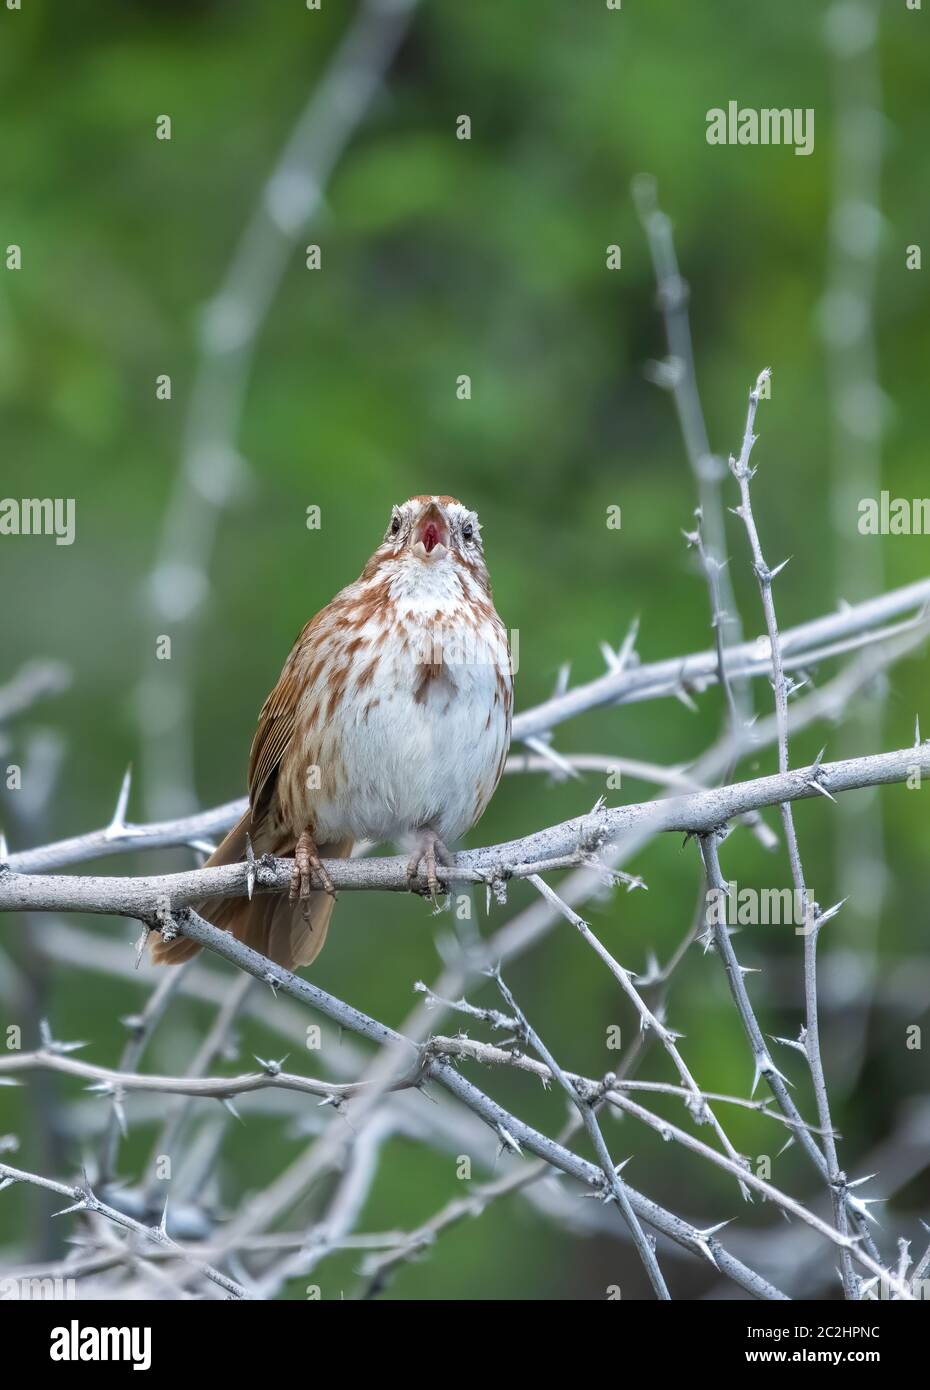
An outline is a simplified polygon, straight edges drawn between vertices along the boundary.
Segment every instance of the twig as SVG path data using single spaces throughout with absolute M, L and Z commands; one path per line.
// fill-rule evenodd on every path
M 163 1017 L 188 972 L 188 963 L 164 977 L 149 996 L 141 1013 L 121 1020 L 131 1032 L 114 1077 L 122 1078 L 134 1072 L 156 1027 Z M 121 1105 L 121 1090 L 126 1089 L 125 1084 L 114 1084 L 111 1094 L 113 1098 L 109 1121 L 101 1150 L 98 1179 L 101 1184 L 106 1184 L 115 1174 L 121 1134 L 125 1123 Z M 8 1069 L 3 1063 L 14 1059 L 0 1059 L 0 1073 Z M 69 1062 L 76 1059 L 60 1058 L 60 1054 L 51 1054 L 54 1058 Z M 44 1057 L 43 1052 L 21 1056 Z
M 551 728 L 581 713 L 602 706 L 658 698 L 685 689 L 703 690 L 717 680 L 717 654 L 714 648 L 693 655 L 625 668 L 620 673 L 610 673 L 560 694 L 514 718 L 513 739 L 517 741 Z M 930 602 L 930 579 L 926 579 L 788 630 L 782 634 L 782 655 L 787 669 L 796 669 L 855 648 L 866 633 L 871 641 L 892 634 L 881 634 L 880 625 L 905 613 L 922 612 Z M 733 680 L 743 676 L 769 678 L 772 658 L 768 643 L 758 639 L 727 648 L 727 667 Z
M 822 794 L 824 789 L 834 795 L 858 788 L 906 781 L 915 769 L 930 775 L 930 744 L 790 771 L 658 802 L 631 804 L 610 809 L 598 806 L 589 816 L 570 820 L 514 841 L 458 854 L 442 877 L 449 883 L 491 883 L 514 875 L 531 876 L 541 862 L 576 855 L 582 858 L 630 833 L 674 831 L 702 834 L 747 811 Z M 153 923 L 159 910 L 174 911 L 208 897 L 248 895 L 248 865 L 232 865 L 138 878 L 31 875 L 0 868 L 0 910 L 84 911 L 131 916 Z M 325 862 L 335 887 L 346 890 L 410 891 L 405 858 L 397 856 Z M 255 892 L 282 892 L 289 887 L 291 861 L 267 856 L 257 863 Z
M 718 914 L 714 914 L 712 930 L 716 947 L 722 959 L 733 999 L 751 1047 L 754 1067 L 753 1093 L 760 1077 L 764 1078 L 784 1114 L 798 1127 L 796 1132 L 802 1148 L 822 1176 L 829 1182 L 828 1164 L 823 1152 L 811 1137 L 788 1091 L 785 1079 L 774 1063 L 751 1004 L 741 968 L 734 951 L 728 930 Z M 726 883 L 720 865 L 714 835 L 700 836 L 700 847 L 705 869 L 708 888 L 726 894 Z M 860 1234 L 872 1258 L 877 1259 L 878 1253 L 865 1228 L 864 1222 L 856 1221 Z M 852 1197 L 845 1186 L 841 1195 L 845 1207 L 849 1206 Z
M 587 923 L 570 907 L 541 879 L 535 876 L 529 880 L 540 894 L 558 910 L 576 929 L 582 938 L 606 965 L 639 1015 L 641 1029 L 651 1031 L 660 1042 L 672 1061 L 682 1082 L 690 1094 L 689 1109 L 696 1123 L 710 1123 L 728 1156 L 741 1168 L 748 1167 L 746 1161 L 737 1153 L 686 1064 L 676 1044 L 675 1036 L 650 1010 L 633 984 L 629 973 L 616 960 L 591 930 Z M 740 1190 L 745 1199 L 749 1192 L 741 1182 Z
M 424 1047 L 425 1052 L 474 1061 L 484 1065 L 495 1065 L 531 1073 L 547 1085 L 552 1079 L 551 1070 L 543 1063 L 535 1060 L 516 1048 L 498 1046 L 464 1036 L 449 1037 L 435 1035 L 430 1037 Z M 662 1082 L 627 1080 L 611 1074 L 599 1081 L 570 1071 L 563 1072 L 579 1091 L 592 1095 L 596 1092 L 603 1092 L 608 1085 L 611 1091 L 633 1092 L 638 1091 L 675 1096 L 685 1101 L 689 1113 L 694 1120 L 695 1091 L 689 1086 Z M 767 1101 L 702 1090 L 697 1093 L 702 1101 L 715 1101 L 734 1105 L 764 1115 L 793 1130 L 799 1127 L 818 1133 L 817 1129 L 801 1120 L 796 1121 L 771 1108 Z
M 531 1026 L 498 971 L 494 976 L 496 984 L 509 1008 L 516 1018 L 520 1033 L 545 1062 L 551 1074 L 566 1093 L 577 1110 L 600 1163 L 606 1185 L 605 1191 L 612 1195 L 630 1231 L 635 1246 L 659 1300 L 670 1301 L 670 1295 L 657 1261 L 653 1246 L 643 1232 L 620 1174 L 621 1165 L 614 1165 L 596 1117 L 595 1102 L 587 1096 L 582 1096 L 562 1070 L 539 1036 Z
M 26 663 L 0 690 L 0 723 L 4 723 L 28 709 L 44 698 L 62 693 L 71 683 L 71 670 L 62 662 L 51 660 L 34 660 Z
M 183 933 L 274 988 L 311 1006 L 345 1028 L 377 1044 L 408 1052 L 411 1069 L 421 1067 L 420 1051 L 396 1031 L 276 965 L 222 931 L 215 928 L 190 912 L 182 916 L 177 924 Z M 422 1078 L 430 1077 L 480 1117 L 498 1135 L 503 1128 L 518 1144 L 588 1186 L 600 1189 L 604 1180 L 599 1167 L 581 1158 L 511 1114 L 461 1076 L 444 1060 L 436 1057 L 422 1067 Z M 755 1272 L 736 1260 L 718 1243 L 626 1184 L 629 1200 L 638 1217 L 692 1252 L 707 1259 L 709 1249 L 717 1267 L 755 1297 L 780 1299 L 785 1296 Z
M 208 1033 L 191 1062 L 188 1072 L 189 1078 L 194 1079 L 203 1077 L 226 1043 L 229 1033 L 254 986 L 254 981 L 244 974 L 238 978 L 220 1008 Z M 163 1180 L 159 1175 L 159 1163 L 166 1157 L 173 1162 L 175 1146 L 189 1112 L 190 1096 L 171 1107 L 152 1145 L 147 1170 L 150 1175 L 146 1191 L 147 1200 L 154 1201 Z
M 76 1077 L 93 1083 L 93 1089 L 105 1095 L 144 1092 L 182 1096 L 197 1099 L 226 1100 L 238 1095 L 275 1088 L 303 1093 L 332 1101 L 344 1100 L 366 1088 L 366 1083 L 333 1083 L 284 1071 L 278 1062 L 268 1061 L 261 1070 L 227 1077 L 194 1075 L 170 1076 L 153 1073 L 139 1073 L 108 1068 L 58 1053 L 39 1050 L 0 1056 L 0 1076 L 14 1076 L 36 1070 L 43 1070 Z M 417 1084 L 412 1078 L 395 1082 L 391 1089 L 401 1089 Z
M 788 692 L 772 587 L 773 580 L 782 566 L 772 571 L 765 561 L 752 509 L 750 456 L 755 442 L 754 423 L 761 390 L 770 374 L 766 369 L 759 376 L 750 394 L 742 447 L 738 459 L 731 458 L 731 468 L 740 490 L 740 506 L 736 509 L 745 526 L 751 549 L 754 569 L 759 585 L 772 659 L 772 671 L 778 732 L 778 762 L 781 773 L 787 772 L 789 764 Z M 806 1014 L 805 1051 L 812 1077 L 828 1170 L 827 1177 L 838 1230 L 846 1235 L 845 1178 L 839 1168 L 819 1041 L 816 965 L 816 948 L 819 929 L 813 909 L 808 909 L 810 916 L 804 938 L 804 967 Z M 786 801 L 779 804 L 795 891 L 800 902 L 807 903 L 807 893 L 791 805 Z M 857 1299 L 857 1286 L 848 1253 L 844 1252 L 842 1260 L 844 1285 L 847 1300 Z M 815 770 L 810 783 L 818 791 L 829 790 L 822 787 Z
M 212 1282 L 237 1299 L 249 1299 L 253 1296 L 241 1285 L 211 1265 L 198 1260 L 168 1236 L 165 1226 L 165 1215 L 158 1226 L 146 1226 L 99 1199 L 88 1184 L 71 1186 L 19 1169 L 0 1161 L 0 1188 L 20 1182 L 29 1183 L 69 1198 L 74 1204 L 57 1214 L 62 1215 L 76 1211 L 82 1211 L 97 1215 L 169 1251 L 190 1264 Z
M 727 474 L 722 460 L 712 452 L 699 396 L 688 312 L 689 286 L 680 274 L 674 243 L 671 220 L 658 206 L 656 179 L 650 175 L 642 174 L 635 177 L 631 186 L 634 203 L 646 237 L 655 273 L 658 303 L 665 326 L 669 357 L 655 377 L 657 384 L 668 389 L 674 402 L 689 464 L 696 483 L 700 510 L 707 526 L 710 554 L 721 566 L 726 558 L 725 520 L 720 485 Z M 729 635 L 725 645 L 740 639 L 740 625 L 732 589 L 725 573 L 722 582 Z
M 914 1296 L 902 1281 L 866 1252 L 859 1249 L 856 1239 L 830 1225 L 793 1199 L 750 1171 L 743 1176 L 748 1183 L 768 1199 L 801 1220 L 840 1248 L 842 1254 L 856 1261 L 873 1274 L 885 1279 L 900 1298 L 913 1302 Z M 609 1099 L 621 1110 L 638 1118 L 661 1134 L 664 1139 L 673 1139 L 694 1153 L 698 1153 L 723 1170 L 739 1175 L 741 1167 L 732 1160 L 671 1123 L 655 1115 L 624 1095 L 614 1092 Z

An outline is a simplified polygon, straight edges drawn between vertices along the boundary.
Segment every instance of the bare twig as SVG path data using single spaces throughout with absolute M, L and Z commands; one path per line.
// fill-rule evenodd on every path
M 423 1065 L 419 1050 L 394 1030 L 278 966 L 190 912 L 181 917 L 178 924 L 183 933 L 275 988 L 276 992 L 301 1000 L 342 1026 L 383 1047 L 388 1046 L 409 1057 L 409 1067 L 434 1080 L 476 1114 L 498 1135 L 503 1128 L 518 1145 L 590 1187 L 600 1191 L 604 1178 L 597 1165 L 587 1162 L 508 1112 L 458 1074 L 446 1060 L 435 1057 Z M 626 1184 L 629 1200 L 638 1218 L 705 1259 L 709 1248 L 717 1267 L 756 1297 L 781 1299 L 785 1295 L 740 1262 L 736 1262 L 720 1244 Z
M 689 1093 L 689 1109 L 696 1123 L 710 1123 L 728 1156 L 740 1167 L 748 1166 L 733 1146 L 685 1062 L 677 1046 L 675 1035 L 650 1010 L 633 984 L 630 973 L 621 966 L 579 915 L 559 898 L 558 894 L 541 879 L 534 875 L 530 881 L 540 894 L 548 901 L 574 926 L 585 942 L 595 950 L 636 1010 L 639 1016 L 641 1029 L 650 1031 L 660 1042 L 672 1061 L 683 1084 Z M 740 1188 L 744 1198 L 748 1198 L 747 1187 L 741 1183 Z
M 134 1072 L 156 1027 L 163 1017 L 188 972 L 187 963 L 162 979 L 150 995 L 141 1013 L 122 1019 L 131 1033 L 120 1059 L 118 1070 L 112 1076 L 122 1078 Z M 106 1184 L 115 1174 L 120 1138 L 125 1122 L 122 1111 L 121 1094 L 126 1085 L 114 1083 L 111 1091 L 112 1101 L 110 1117 L 100 1156 L 98 1182 Z M 67 1063 L 76 1059 L 61 1058 L 59 1054 L 51 1054 L 56 1058 Z M 42 1053 L 22 1054 L 22 1056 L 43 1057 Z M 0 1059 L 0 1073 L 4 1070 L 3 1062 L 11 1059 Z M 68 1070 L 68 1066 L 57 1069 Z
M 750 395 L 742 447 L 738 459 L 731 458 L 731 467 L 740 489 L 740 506 L 736 509 L 745 526 L 751 548 L 754 570 L 758 581 L 772 656 L 772 674 L 778 730 L 778 759 L 780 772 L 785 773 L 789 765 L 788 687 L 784 667 L 772 586 L 773 580 L 782 566 L 772 571 L 765 561 L 752 509 L 750 456 L 755 442 L 754 423 L 761 390 L 770 375 L 766 369 L 760 374 Z M 806 1011 L 805 1050 L 813 1082 L 828 1170 L 827 1176 L 838 1230 L 846 1235 L 845 1176 L 840 1172 L 820 1049 L 816 970 L 816 948 L 819 931 L 816 910 L 808 909 L 810 916 L 804 938 L 804 966 Z M 787 800 L 779 804 L 795 891 L 800 902 L 807 903 L 807 893 L 791 805 Z M 846 1298 L 852 1300 L 857 1297 L 857 1288 L 848 1252 L 843 1251 L 842 1262 Z M 816 769 L 810 780 L 816 791 L 829 793 L 829 789 L 822 787 Z
M 498 972 L 495 979 L 502 996 L 517 1020 L 520 1033 L 544 1061 L 551 1074 L 566 1093 L 577 1110 L 600 1163 L 606 1185 L 605 1192 L 612 1195 L 631 1233 L 635 1247 L 646 1270 L 655 1293 L 660 1300 L 670 1301 L 670 1295 L 657 1261 L 654 1249 L 642 1229 L 633 1208 L 618 1166 L 613 1162 L 596 1117 L 596 1102 L 587 1096 L 583 1096 L 564 1073 L 539 1036 L 531 1026 Z
M 230 1295 L 241 1300 L 253 1297 L 244 1287 L 215 1268 L 191 1255 L 167 1234 L 164 1215 L 159 1226 L 147 1226 L 100 1200 L 87 1183 L 72 1186 L 19 1169 L 0 1161 L 0 1189 L 19 1182 L 25 1182 L 59 1194 L 71 1200 L 73 1204 L 62 1211 L 59 1215 L 80 1211 L 99 1216 L 159 1246 L 191 1264 L 195 1269 Z
M 448 883 L 492 883 L 515 875 L 529 877 L 541 863 L 576 856 L 580 862 L 625 835 L 671 831 L 704 834 L 745 812 L 830 792 L 833 796 L 857 788 L 903 782 L 916 771 L 930 775 L 930 744 L 795 770 L 654 803 L 636 803 L 611 809 L 599 806 L 588 816 L 569 820 L 521 839 L 458 854 L 443 876 Z M 185 873 L 133 878 L 21 874 L 8 867 L 0 871 L 0 911 L 84 911 L 132 916 L 153 924 L 159 910 L 173 911 L 213 896 L 246 896 L 249 891 L 249 867 L 244 864 L 191 870 Z M 345 890 L 409 891 L 409 881 L 403 856 L 325 862 L 335 887 Z M 290 861 L 266 856 L 255 866 L 255 892 L 283 892 L 290 882 Z

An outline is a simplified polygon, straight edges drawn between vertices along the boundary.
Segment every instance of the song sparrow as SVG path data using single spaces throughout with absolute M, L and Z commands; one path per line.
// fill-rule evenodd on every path
M 303 628 L 260 715 L 248 769 L 249 809 L 206 862 L 213 865 L 243 861 L 249 837 L 256 854 L 295 855 L 290 894 L 206 901 L 197 908 L 205 918 L 287 968 L 312 962 L 324 944 L 335 894 L 320 859 L 349 857 L 357 840 L 399 841 L 412 848 L 407 871 L 413 883 L 423 869 L 431 894 L 439 889 L 439 865 L 450 862 L 446 845 L 470 829 L 481 816 L 501 776 L 511 736 L 512 676 L 506 633 L 494 607 L 477 516 L 449 496 L 417 496 L 394 508 L 387 532 L 357 580 L 344 589 Z M 155 963 L 179 964 L 200 949 L 189 939 L 152 937 Z

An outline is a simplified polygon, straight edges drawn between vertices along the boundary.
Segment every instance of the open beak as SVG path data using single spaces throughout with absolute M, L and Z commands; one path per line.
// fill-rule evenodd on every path
M 413 551 L 420 558 L 440 558 L 448 549 L 449 533 L 448 524 L 440 508 L 434 503 L 430 503 L 421 514 L 415 526 Z

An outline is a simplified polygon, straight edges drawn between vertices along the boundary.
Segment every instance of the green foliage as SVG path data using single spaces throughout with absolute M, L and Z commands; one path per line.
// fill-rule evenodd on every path
M 670 400 L 645 380 L 644 365 L 665 351 L 649 257 L 628 192 L 635 172 L 654 171 L 690 286 L 694 345 L 712 445 L 721 455 L 738 447 L 747 389 L 761 366 L 774 367 L 774 399 L 760 408 L 755 503 L 768 559 L 795 557 L 777 586 L 785 626 L 834 607 L 836 552 L 854 539 L 855 516 L 830 523 L 829 367 L 816 316 L 826 287 L 835 92 L 817 5 L 702 4 L 470 3 L 425 4 L 373 112 L 335 171 L 322 217 L 299 243 L 258 340 L 239 439 L 252 485 L 221 519 L 207 620 L 173 652 L 193 695 L 197 790 L 203 806 L 241 794 L 254 718 L 299 626 L 360 570 L 396 500 L 421 491 L 453 492 L 480 510 L 500 614 L 520 635 L 519 708 L 546 697 L 564 660 L 578 681 L 600 673 L 599 641 L 617 642 L 638 613 L 644 660 L 709 646 L 706 590 L 680 540 L 696 499 Z M 143 595 L 181 453 L 203 306 L 214 294 L 275 157 L 338 41 L 349 6 L 104 0 L 78 6 L 27 0 L 20 14 L 0 8 L 0 83 L 5 94 L 3 243 L 23 246 L 23 270 L 0 270 L 0 404 L 4 419 L 3 495 L 76 497 L 78 541 L 69 550 L 42 539 L 0 538 L 3 672 L 36 655 L 60 656 L 75 670 L 71 692 L 14 725 L 4 762 L 20 761 L 34 729 L 53 724 L 68 740 L 60 787 L 44 823 L 21 824 L 10 792 L 0 808 L 12 844 L 76 833 L 107 821 L 125 765 L 137 755 L 136 684 L 153 673 L 155 631 Z M 926 209 L 916 195 L 930 177 L 921 16 L 887 8 L 880 48 L 887 117 L 876 329 L 889 412 L 882 483 L 898 496 L 926 492 L 925 273 L 904 270 L 904 246 L 927 237 Z M 603 1297 L 607 1283 L 640 1281 L 623 1245 L 564 1237 L 513 1198 L 450 1234 L 430 1260 L 407 1267 L 390 1287 L 395 1297 Z M 434 938 L 451 929 L 418 901 L 345 894 L 314 980 L 393 1025 L 412 1007 L 411 983 L 437 971 Z M 508 974 L 526 1012 L 565 1067 L 598 1075 L 615 1063 L 602 1040 L 614 1021 L 632 1038 L 637 1025 L 591 952 L 564 926 Z M 666 838 L 640 857 L 650 892 L 615 896 L 592 907 L 591 922 L 628 968 L 669 957 L 690 919 L 698 886 L 695 850 Z M 926 1064 L 899 1041 L 921 1012 L 912 997 L 876 1018 L 863 1069 L 834 1094 L 837 1126 L 861 1155 L 927 1081 Z M 715 960 L 692 951 L 670 996 L 670 1014 L 693 1070 L 707 1087 L 747 1094 L 752 1068 Z M 710 692 L 695 716 L 673 701 L 598 711 L 557 731 L 557 747 L 675 761 L 690 759 L 716 736 L 723 706 Z M 882 792 L 891 878 L 878 936 L 880 974 L 924 950 L 928 825 L 920 792 Z M 637 1152 L 628 1178 L 688 1217 L 731 1213 L 733 1185 L 626 1124 L 607 1129 L 616 1157 Z M 450 1160 L 393 1140 L 361 1226 L 414 1226 L 462 1191 Z M 49 982 L 45 1008 L 59 1036 L 88 1038 L 93 1060 L 115 1063 L 121 1043 L 116 1018 L 139 1006 L 139 988 L 60 968 Z M 728 101 L 816 108 L 816 152 L 706 146 L 705 111 Z M 553 787 L 536 778 L 506 778 L 472 843 L 493 842 L 588 809 L 603 789 L 600 778 Z M 801 1000 L 799 941 L 787 933 L 759 927 L 738 939 L 770 1033 L 797 1032 Z M 267 1182 L 299 1148 L 290 1132 L 243 1104 L 246 1128 L 231 1125 L 218 1180 L 224 1200 Z M 829 804 L 819 800 L 797 814 L 808 870 L 825 902 L 841 897 Z M 884 746 L 909 741 L 916 710 L 930 733 L 926 662 L 913 660 L 892 675 Z M 181 1001 L 148 1060 L 161 1071 L 182 1066 L 210 1013 Z M 553 1134 L 564 1119 L 563 1100 L 514 1075 L 480 1078 Z M 0 1132 L 21 1131 L 23 1163 L 48 1164 L 26 1088 L 0 1092 Z M 926 537 L 879 539 L 888 588 L 927 571 Z M 763 627 L 743 535 L 731 529 L 732 573 L 748 633 Z M 727 1110 L 727 1127 L 750 1155 L 784 1142 L 773 1122 Z M 773 865 L 743 831 L 726 852 L 742 882 L 772 882 Z M 0 1197 L 0 1236 L 26 1242 L 28 1206 Z M 842 913 L 822 942 L 825 977 L 847 960 Z M 325 1298 L 353 1287 L 354 1255 L 320 1271 Z M 807 1193 L 813 1181 L 791 1151 L 775 1163 L 774 1180 Z M 828 1077 L 848 1035 L 835 1008 L 823 1022 Z M 6 921 L 2 948 L 32 969 L 22 937 L 40 924 Z M 276 1043 L 243 1024 L 240 1060 Z M 796 760 L 813 757 L 832 730 L 798 738 Z M 48 1087 L 60 1103 L 77 1104 L 82 1090 L 57 1078 Z M 124 1150 L 124 1172 L 146 1155 L 151 1129 Z M 180 863 L 163 853 L 120 863 L 128 871 Z M 305 270 L 302 244 L 322 245 L 323 271 Z M 652 1054 L 642 1075 L 671 1079 L 664 1056 Z M 155 402 L 154 380 L 172 374 L 172 402 Z M 154 119 L 171 113 L 173 140 L 154 139 Z M 455 140 L 458 114 L 471 114 L 472 141 Z M 653 790 L 629 780 L 619 797 L 644 800 Z M 622 245 L 622 270 L 604 268 L 609 244 Z M 472 376 L 472 400 L 455 399 L 458 374 Z M 128 942 L 125 923 L 85 924 Z M 797 1057 L 785 1062 L 812 1114 Z M 622 531 L 604 525 L 609 505 L 623 506 Z M 322 530 L 305 529 L 309 504 L 322 507 Z M 60 1161 L 76 1164 L 81 1145 L 68 1142 Z M 517 884 L 510 910 L 533 901 Z M 676 1264 L 681 1284 L 702 1275 Z

